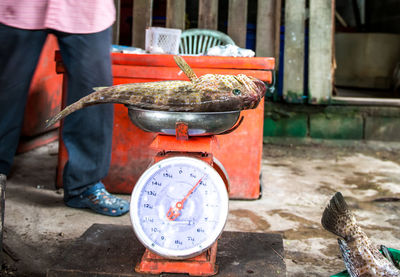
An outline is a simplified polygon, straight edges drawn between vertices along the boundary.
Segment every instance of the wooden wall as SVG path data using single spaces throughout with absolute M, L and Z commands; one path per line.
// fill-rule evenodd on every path
M 283 75 L 283 98 L 286 102 L 295 103 L 323 104 L 327 104 L 331 103 L 333 82 L 333 59 L 334 11 L 334 0 L 308 0 L 309 18 L 306 18 L 306 0 L 285 0 L 285 15 L 284 19 L 285 25 L 284 66 Z
M 228 0 L 228 9 L 225 11 L 219 11 L 219 0 L 198 0 L 198 11 L 197 28 L 218 30 L 218 14 L 223 13 L 227 13 L 228 22 L 227 33 L 235 42 L 238 46 L 246 48 L 246 39 L 248 19 L 248 0 Z M 258 6 L 257 13 L 256 56 L 274 57 L 278 57 L 279 45 L 279 29 L 281 0 L 255 0 Z M 144 48 L 145 44 L 145 29 L 152 25 L 152 14 L 154 11 L 154 0 L 133 0 L 132 46 Z M 166 0 L 166 9 L 165 13 L 166 19 L 166 23 L 164 27 L 171 28 L 178 28 L 184 30 L 186 25 L 185 22 L 187 13 L 186 8 L 190 0 Z M 119 31 L 120 17 L 118 17 L 114 26 L 114 43 L 118 44 L 120 33 Z M 114 0 L 117 8 L 117 15 L 120 15 L 121 0 Z
M 253 10 L 249 11 L 248 7 L 256 1 L 256 29 L 255 48 L 256 56 L 275 57 L 276 61 L 276 69 L 277 71 L 281 62 L 283 66 L 282 99 L 287 102 L 292 103 L 329 104 L 331 100 L 333 79 L 333 68 L 334 0 L 219 0 L 198 0 L 197 28 L 218 29 L 218 15 L 226 12 L 227 26 L 226 33 L 233 39 L 238 46 L 245 48 L 248 22 L 248 16 Z M 155 0 L 129 0 L 133 2 L 132 15 L 132 46 L 144 48 L 145 44 L 145 29 L 152 25 L 152 17 Z M 166 0 L 165 12 L 166 20 L 165 28 L 178 28 L 184 30 L 187 22 L 187 8 L 189 4 L 192 9 L 195 3 L 190 0 Z M 280 37 L 281 20 L 284 26 L 284 39 L 285 43 L 283 52 L 284 60 L 279 62 Z M 114 42 L 118 42 L 119 26 L 115 23 L 114 30 Z M 229 8 L 225 11 L 219 10 L 222 2 L 227 4 Z M 115 0 L 118 11 L 123 0 Z M 307 7 L 309 11 L 309 17 L 305 18 Z

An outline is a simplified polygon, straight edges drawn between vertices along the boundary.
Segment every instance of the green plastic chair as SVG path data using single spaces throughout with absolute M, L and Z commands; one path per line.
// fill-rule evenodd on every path
M 183 31 L 181 35 L 181 39 L 179 47 L 179 54 L 194 55 L 205 54 L 208 49 L 215 46 L 220 45 L 225 45 L 230 44 L 235 45 L 234 41 L 227 35 L 221 32 L 215 30 L 201 29 L 189 29 L 184 31 Z

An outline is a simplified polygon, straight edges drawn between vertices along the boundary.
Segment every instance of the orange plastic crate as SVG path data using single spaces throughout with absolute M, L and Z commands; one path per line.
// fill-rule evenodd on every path
M 234 132 L 226 135 L 218 135 L 217 139 L 219 147 L 212 153 L 224 166 L 229 176 L 230 182 L 230 198 L 241 199 L 257 199 L 260 194 L 260 180 L 262 149 L 264 106 L 263 99 L 256 109 L 243 111 L 244 121 Z M 103 180 L 106 187 L 112 193 L 126 193 L 130 194 L 136 182 L 140 176 L 152 162 L 156 152 L 149 147 L 157 134 L 142 131 L 131 123 L 128 116 L 127 107 L 116 103 L 113 135 L 112 158 L 108 176 Z M 172 55 L 162 55 L 130 54 L 113 53 L 112 56 L 114 84 L 158 81 L 163 80 L 188 80 L 176 65 Z M 198 56 L 188 56 L 184 59 L 193 69 L 195 73 L 199 76 L 209 73 L 228 74 L 246 74 L 270 83 L 272 79 L 272 71 L 274 67 L 274 59 L 258 57 L 251 58 L 218 57 Z M 57 181 L 57 186 L 62 187 L 62 171 L 67 159 L 67 154 L 64 144 L 60 141 Z M 63 72 L 60 56 L 56 54 L 56 59 L 59 63 L 58 72 Z

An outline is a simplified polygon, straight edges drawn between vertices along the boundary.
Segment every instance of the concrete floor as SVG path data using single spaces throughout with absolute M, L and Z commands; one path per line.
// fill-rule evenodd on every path
M 328 276 L 344 269 L 335 236 L 322 229 L 320 222 L 323 209 L 335 191 L 341 191 L 354 211 L 363 229 L 376 244 L 384 244 L 390 247 L 400 249 L 400 144 L 364 143 L 351 143 L 344 146 L 320 144 L 292 145 L 287 143 L 282 145 L 265 143 L 262 163 L 263 185 L 263 194 L 261 199 L 253 201 L 230 201 L 230 213 L 226 227 L 227 231 L 260 232 L 278 233 L 282 235 L 285 251 L 284 259 L 287 267 L 287 276 Z M 83 234 L 94 223 L 130 225 L 129 215 L 114 218 L 98 215 L 86 210 L 71 209 L 63 205 L 62 191 L 54 189 L 55 170 L 57 161 L 57 143 L 52 143 L 16 157 L 14 169 L 7 183 L 4 243 L 6 248 L 4 276 L 45 276 L 45 270 L 64 258 L 61 250 Z M 127 194 L 122 198 L 129 199 Z M 373 201 L 379 199 L 385 201 Z

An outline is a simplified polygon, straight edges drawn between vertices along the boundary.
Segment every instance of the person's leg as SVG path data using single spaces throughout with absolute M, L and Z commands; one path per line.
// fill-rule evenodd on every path
M 43 46 L 48 32 L 41 30 L 35 31 L 18 29 L 7 26 L 0 23 L 0 120 L 0 173 L 8 176 L 18 144 L 21 129 L 23 121 L 26 102 L 30 84 Z
M 69 159 L 65 166 L 63 175 L 64 199 L 67 205 L 78 208 L 90 208 L 98 212 L 110 215 L 119 215 L 127 212 L 129 207 L 127 202 L 108 194 L 99 181 L 107 175 L 110 164 L 113 122 L 113 104 L 100 104 L 77 111 L 65 118 L 62 134 L 63 140 L 68 152 Z M 62 59 L 67 71 L 68 84 L 67 101 L 68 105 L 93 92 L 93 87 L 112 86 L 111 60 L 110 56 L 111 38 L 111 28 L 101 32 L 92 34 L 70 34 L 55 32 L 58 38 Z M 105 206 L 98 207 L 78 197 L 91 197 L 100 192 L 107 195 L 107 199 L 112 208 L 108 212 Z
M 65 119 L 62 133 L 62 137 L 67 149 L 69 159 L 64 168 L 63 181 L 65 200 L 80 194 L 90 186 L 96 183 L 107 175 L 110 162 L 113 119 L 113 108 L 112 104 L 93 106 L 74 112 Z M 62 59 L 67 71 L 68 84 L 67 105 L 71 104 L 94 91 L 92 87 L 112 86 L 112 79 L 110 55 L 110 30 L 101 32 L 93 34 L 76 34 L 56 33 L 59 42 Z

